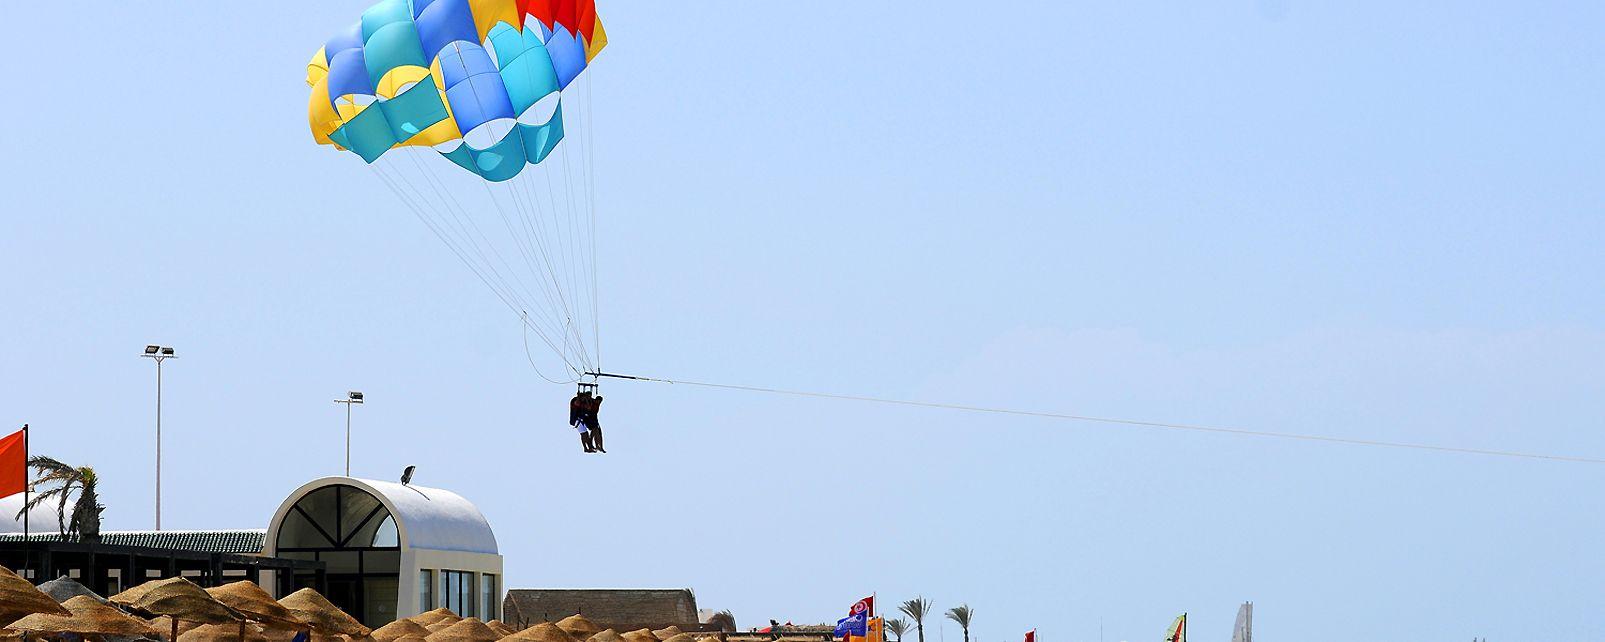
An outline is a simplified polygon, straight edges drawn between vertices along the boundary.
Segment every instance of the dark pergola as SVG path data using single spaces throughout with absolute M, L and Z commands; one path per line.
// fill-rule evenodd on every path
M 297 570 L 314 574 L 314 588 L 322 592 L 327 590 L 325 563 L 320 561 L 267 557 L 245 554 L 57 541 L 0 541 L 0 565 L 21 573 L 27 568 L 33 571 L 32 580 L 37 583 L 77 571 L 77 581 L 101 595 L 113 594 L 109 570 L 120 570 L 120 591 L 150 580 L 185 576 L 201 586 L 209 588 L 240 579 L 237 574 L 225 580 L 227 571 L 243 571 L 243 578 L 260 583 L 262 571 L 276 571 L 276 594 L 282 596 L 295 590 L 294 575 Z

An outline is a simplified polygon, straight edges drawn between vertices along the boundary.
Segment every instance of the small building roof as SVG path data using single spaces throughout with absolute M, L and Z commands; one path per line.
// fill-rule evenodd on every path
M 262 553 L 266 530 L 255 529 L 251 530 L 175 530 L 153 531 L 102 531 L 100 543 L 104 545 L 139 547 L 169 550 L 256 555 Z M 32 530 L 30 541 L 61 541 L 57 523 L 53 520 L 45 525 L 31 524 Z M 20 532 L 0 534 L 0 542 L 20 542 L 25 540 Z
M 521 625 L 529 625 L 545 621 L 554 621 L 579 613 L 602 628 L 623 632 L 642 628 L 659 629 L 673 625 L 688 631 L 700 629 L 694 593 L 689 589 L 516 589 L 507 591 L 504 601 L 503 620 Z
M 268 543 L 274 543 L 278 526 L 297 503 L 305 496 L 320 489 L 333 486 L 348 486 L 366 492 L 380 501 L 395 520 L 403 549 L 423 549 L 491 554 L 499 554 L 494 534 L 487 520 L 473 503 L 450 491 L 411 484 L 346 477 L 326 477 L 305 484 L 290 495 L 276 512 L 269 527 Z

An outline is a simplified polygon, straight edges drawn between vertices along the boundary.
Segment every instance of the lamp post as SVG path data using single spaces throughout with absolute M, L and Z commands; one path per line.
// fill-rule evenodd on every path
M 348 478 L 351 474 L 350 467 L 351 439 L 351 409 L 353 405 L 359 405 L 364 403 L 364 394 L 359 391 L 349 391 L 346 399 L 337 399 L 333 402 L 346 405 L 346 447 L 345 474 Z
M 174 348 L 155 345 L 147 345 L 141 357 L 154 359 L 157 367 L 156 424 L 156 463 L 155 486 L 155 530 L 160 531 L 161 524 L 161 422 L 162 362 L 167 359 L 176 357 Z

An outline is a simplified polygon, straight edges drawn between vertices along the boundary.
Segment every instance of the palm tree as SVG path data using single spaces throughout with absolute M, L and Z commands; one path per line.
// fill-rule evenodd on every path
M 34 456 L 27 463 L 39 474 L 32 484 L 34 488 L 51 484 L 55 486 L 36 493 L 16 516 L 20 519 L 25 512 L 52 500 L 56 500 L 59 532 L 65 540 L 74 540 L 85 543 L 98 543 L 100 539 L 100 514 L 106 508 L 98 502 L 98 477 L 91 467 L 73 467 L 47 456 Z M 69 503 L 73 504 L 69 513 Z
M 913 619 L 916 627 L 919 642 L 925 642 L 923 624 L 923 620 L 930 611 L 932 603 L 928 600 L 920 596 L 904 602 L 899 606 L 899 610 Z
M 712 615 L 707 624 L 717 626 L 719 631 L 732 632 L 737 632 L 736 621 L 732 612 L 728 610 L 722 610 Z
M 974 611 L 965 603 L 957 607 L 951 608 L 944 614 L 947 618 L 958 623 L 963 631 L 964 642 L 969 642 L 969 630 Z
M 902 638 L 908 629 L 908 622 L 900 618 L 888 620 L 885 623 L 886 630 L 891 632 L 895 637 L 896 642 L 902 642 Z

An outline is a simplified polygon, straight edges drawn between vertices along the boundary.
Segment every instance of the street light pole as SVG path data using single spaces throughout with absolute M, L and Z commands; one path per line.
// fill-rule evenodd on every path
M 156 413 L 155 508 L 155 530 L 161 531 L 161 442 L 162 390 L 162 362 L 169 358 L 177 358 L 173 348 L 154 345 L 147 345 L 141 357 L 151 358 L 156 362 L 157 380 Z
M 351 426 L 352 406 L 364 403 L 364 394 L 359 391 L 349 391 L 346 399 L 337 399 L 333 402 L 346 405 L 346 436 L 345 476 L 350 477 L 351 473 L 350 467 L 351 453 Z

